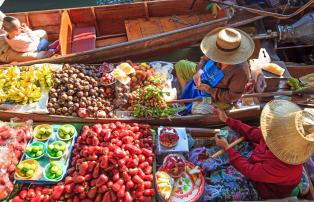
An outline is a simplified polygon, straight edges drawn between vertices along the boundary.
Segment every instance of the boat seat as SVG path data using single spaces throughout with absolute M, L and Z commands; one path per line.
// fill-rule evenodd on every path
M 96 48 L 96 30 L 94 26 L 89 26 L 91 27 L 75 27 L 73 31 L 71 53 L 76 53 L 91 50 Z

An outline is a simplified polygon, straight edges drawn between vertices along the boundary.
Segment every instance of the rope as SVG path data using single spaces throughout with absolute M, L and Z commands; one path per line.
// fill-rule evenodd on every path
M 242 6 L 234 5 L 235 4 L 221 2 L 214 0 L 209 0 L 209 2 L 214 3 L 221 4 L 223 5 L 233 7 L 231 8 L 241 9 L 263 16 L 276 18 L 282 20 L 291 18 L 299 14 L 309 7 L 314 3 L 314 0 L 311 0 L 301 7 L 298 10 L 291 14 L 287 15 L 270 12 L 262 10 L 250 8 Z

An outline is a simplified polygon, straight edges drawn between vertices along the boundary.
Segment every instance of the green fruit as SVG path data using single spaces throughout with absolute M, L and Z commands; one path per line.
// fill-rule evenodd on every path
M 62 170 L 58 170 L 56 173 L 56 176 L 59 177 L 62 175 Z
M 51 166 L 56 166 L 58 164 L 54 161 L 52 161 L 50 162 Z
M 38 133 L 36 136 L 38 139 L 42 139 L 42 135 Z
M 52 166 L 50 169 L 51 174 L 52 173 L 56 173 L 59 169 L 59 167 L 57 166 Z
M 53 133 L 53 130 L 50 128 L 47 129 L 47 134 L 49 135 Z
M 55 179 L 56 178 L 55 174 L 52 174 L 50 179 Z
M 26 152 L 29 153 L 32 151 L 32 147 L 30 146 L 26 148 Z
M 48 149 L 51 150 L 55 149 L 54 148 L 54 146 L 52 145 L 48 145 Z
M 26 173 L 27 176 L 32 176 L 34 173 L 34 171 L 32 170 L 28 170 Z
M 63 155 L 63 152 L 62 151 L 58 151 L 56 154 L 57 157 L 59 157 Z
M 33 163 L 32 165 L 27 163 L 24 163 L 23 168 L 25 170 L 31 170 L 32 168 Z M 35 166 L 35 165 L 34 164 L 34 166 Z
M 39 132 L 40 134 L 44 134 L 46 131 L 47 130 L 43 127 L 41 128 L 40 128 Z
M 72 137 L 69 135 L 67 135 L 63 138 L 66 139 L 70 139 Z
M 66 147 L 67 146 L 64 145 L 60 146 L 60 150 L 63 151 L 67 150 L 66 149 Z
M 24 166 L 22 165 L 24 164 L 19 164 L 15 167 L 19 170 L 22 170 Z
M 37 157 L 42 155 L 44 153 L 42 151 L 38 151 L 36 154 Z

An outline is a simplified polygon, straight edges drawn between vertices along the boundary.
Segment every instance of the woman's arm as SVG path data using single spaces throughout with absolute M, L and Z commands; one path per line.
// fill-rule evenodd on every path
M 251 163 L 247 160 L 238 152 L 232 148 L 226 151 L 229 155 L 229 159 L 231 164 L 232 165 L 245 176 L 249 178 L 250 180 L 259 182 L 268 183 L 284 183 L 290 181 L 291 177 L 296 176 L 294 175 L 298 175 L 301 173 L 298 173 L 298 169 L 287 169 L 289 168 L 283 166 L 277 159 L 271 159 L 262 163 L 254 163 L 256 164 Z
M 261 132 L 259 128 L 247 125 L 238 120 L 233 119 L 227 116 L 225 112 L 222 110 L 217 108 L 216 107 L 215 112 L 220 120 L 228 125 L 230 128 L 239 133 L 243 136 L 248 140 L 252 142 L 259 143 L 259 142 L 262 137 Z

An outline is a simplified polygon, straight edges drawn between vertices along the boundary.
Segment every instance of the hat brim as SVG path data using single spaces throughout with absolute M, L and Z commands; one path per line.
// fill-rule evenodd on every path
M 310 147 L 309 146 L 310 150 L 304 151 L 308 149 L 301 147 L 296 146 L 296 142 L 291 141 L 291 139 L 287 138 L 289 135 L 299 135 L 297 131 L 291 131 L 289 126 L 287 125 L 292 123 L 285 122 L 288 115 L 293 113 L 300 112 L 301 108 L 297 105 L 291 102 L 284 100 L 274 100 L 266 104 L 261 114 L 260 123 L 262 134 L 267 146 L 274 155 L 280 160 L 288 164 L 294 165 L 298 165 L 303 163 L 307 161 L 314 151 L 314 148 Z M 294 122 L 291 124 L 297 124 Z
M 200 45 L 200 47 L 204 55 L 205 55 L 210 59 L 216 62 L 226 64 L 239 64 L 248 60 L 253 53 L 254 52 L 255 44 L 251 37 L 246 33 L 242 30 L 236 29 L 234 29 L 241 33 L 241 42 L 240 47 L 233 51 L 228 52 L 221 50 L 216 46 L 216 42 L 219 31 L 220 31 L 225 28 L 221 27 L 213 30 L 206 35 L 203 39 Z

